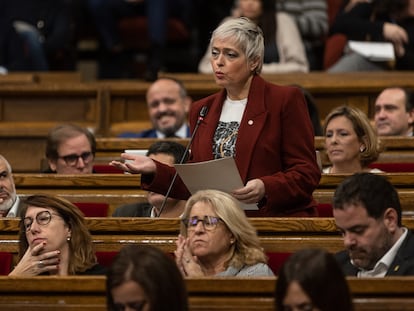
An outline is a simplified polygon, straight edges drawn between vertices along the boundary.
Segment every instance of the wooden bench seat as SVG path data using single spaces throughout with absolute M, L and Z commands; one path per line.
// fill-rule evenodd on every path
M 83 276 L 53 277 L 41 276 L 33 278 L 22 278 L 0 277 L 0 309 L 4 311 L 26 309 L 29 305 L 31 310 L 37 311 L 44 310 L 76 310 L 80 311 L 87 310 L 106 310 L 105 276 Z M 265 278 L 193 278 L 185 280 L 189 298 L 190 311 L 209 310 L 228 310 L 264 310 L 269 311 L 274 310 L 274 292 L 277 278 L 273 277 Z M 368 279 L 346 278 L 351 290 L 356 311 L 371 310 L 414 310 L 414 277 L 388 277 L 377 279 L 373 278 Z
M 333 218 L 250 218 L 251 222 L 256 229 L 262 246 L 267 253 L 291 253 L 303 248 L 312 247 L 320 247 L 332 252 L 343 250 L 343 240 L 337 229 Z M 150 218 L 109 218 L 86 218 L 87 225 L 93 237 L 93 242 L 97 252 L 118 252 L 124 245 L 133 244 L 146 244 L 158 247 L 171 254 L 176 248 L 175 244 L 179 231 L 179 218 L 162 218 L 158 219 Z M 18 238 L 19 218 L 9 218 L 0 220 L 0 252 L 10 252 L 17 255 L 18 249 Z M 414 230 L 414 218 L 403 218 L 403 224 L 409 228 Z
M 17 193 L 23 197 L 37 193 L 46 193 L 60 195 L 68 199 L 73 202 L 104 202 L 109 203 L 108 215 L 111 215 L 116 207 L 123 204 L 135 202 L 146 202 L 146 191 L 140 189 L 140 175 L 122 174 L 98 174 L 76 175 L 40 174 L 23 174 L 15 173 L 14 177 Z M 398 191 L 404 215 L 414 215 L 414 173 L 385 173 L 384 176 L 386 176 Z M 319 185 L 313 194 L 316 201 L 320 203 L 331 203 L 335 189 L 340 182 L 350 175 L 340 174 L 323 174 L 320 181 Z
M 74 175 L 52 174 L 23 174 L 15 173 L 13 175 L 16 187 L 17 194 L 23 198 L 33 194 L 44 193 L 55 195 L 59 195 L 73 202 L 86 202 L 105 203 L 109 204 L 108 215 L 110 216 L 117 207 L 121 205 L 136 202 L 146 202 L 146 191 L 140 189 L 140 175 L 124 174 L 88 174 Z

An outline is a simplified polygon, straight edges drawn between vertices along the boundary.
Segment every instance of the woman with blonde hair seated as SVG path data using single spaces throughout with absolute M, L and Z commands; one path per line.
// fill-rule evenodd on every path
M 363 171 L 377 173 L 382 172 L 377 169 L 371 169 L 367 166 L 378 159 L 379 155 L 382 150 L 380 141 L 367 116 L 362 111 L 357 108 L 346 106 L 340 106 L 331 111 L 325 120 L 325 124 L 323 130 L 325 138 L 325 146 L 327 155 L 332 165 L 323 169 L 323 173 L 354 173 Z
M 184 276 L 196 277 L 205 276 L 272 276 L 273 272 L 267 264 L 267 258 L 260 244 L 256 231 L 239 205 L 238 201 L 228 194 L 217 190 L 203 190 L 197 192 L 188 199 L 181 219 L 182 223 L 175 253 L 177 264 Z

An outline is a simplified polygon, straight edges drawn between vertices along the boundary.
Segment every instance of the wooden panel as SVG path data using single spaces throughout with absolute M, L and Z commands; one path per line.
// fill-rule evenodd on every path
M 41 276 L 34 278 L 20 278 L 0 277 L 0 310 L 23 310 L 30 306 L 30 310 L 106 310 L 105 276 L 72 276 L 53 278 L 46 276 Z M 185 280 L 189 298 L 190 311 L 201 310 L 274 310 L 274 294 L 277 277 L 249 278 L 193 278 Z M 378 279 L 374 278 L 368 279 L 346 278 L 351 290 L 356 311 L 369 310 L 414 310 L 414 279 L 410 277 L 389 277 Z

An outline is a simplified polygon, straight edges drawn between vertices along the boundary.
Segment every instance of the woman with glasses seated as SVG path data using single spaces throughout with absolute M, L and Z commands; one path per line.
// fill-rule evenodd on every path
M 173 259 L 160 249 L 149 245 L 127 245 L 121 249 L 115 258 L 111 266 L 108 270 L 106 282 L 107 300 L 107 310 L 112 311 L 132 310 L 139 311 L 146 311 L 150 310 L 155 311 L 184 311 L 188 310 L 188 303 L 187 292 L 184 280 Z
M 105 269 L 97 263 L 91 235 L 84 222 L 84 217 L 81 211 L 75 206 L 67 200 L 55 196 L 43 195 L 34 195 L 27 198 L 24 202 L 24 206 L 20 214 L 22 219 L 20 224 L 19 241 L 19 262 L 9 276 L 60 275 L 86 275 L 105 274 Z
M 260 244 L 255 228 L 251 224 L 237 201 L 232 196 L 217 190 L 201 190 L 190 197 L 186 204 L 184 212 L 181 218 L 182 222 L 180 233 L 177 242 L 177 247 L 175 254 L 177 264 L 184 276 L 198 277 L 203 276 L 274 276 L 273 272 L 267 264 L 267 259 Z
M 88 174 L 93 173 L 93 162 L 96 150 L 96 143 L 94 135 L 87 129 L 74 124 L 63 124 L 51 129 L 47 138 L 46 153 L 45 151 L 49 166 L 49 170 L 46 172 L 53 172 L 59 174 Z

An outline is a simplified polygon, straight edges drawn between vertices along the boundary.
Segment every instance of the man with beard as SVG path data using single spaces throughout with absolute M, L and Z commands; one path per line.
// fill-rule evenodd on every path
M 414 96 L 413 92 L 407 89 L 399 87 L 391 87 L 385 89 L 380 93 L 375 102 L 375 125 L 378 135 L 383 136 L 413 136 L 414 110 Z
M 119 137 L 126 138 L 159 138 L 174 137 L 185 138 L 191 136 L 187 122 L 187 116 L 192 100 L 187 94 L 187 92 L 182 82 L 176 79 L 170 78 L 160 78 L 151 85 L 147 91 L 146 98 L 149 116 L 154 128 L 137 133 L 126 132 L 119 135 Z
M 402 211 L 397 191 L 383 176 L 369 173 L 357 173 L 344 180 L 336 189 L 333 200 L 333 212 L 337 227 L 342 233 L 346 250 L 336 254 L 337 259 L 346 275 L 362 277 L 379 277 L 395 275 L 414 275 L 414 237 L 410 230 L 402 226 Z
M 0 154 L 0 217 L 17 217 L 21 207 L 20 198 L 16 195 L 16 191 L 12 173 L 12 168 L 8 161 Z

